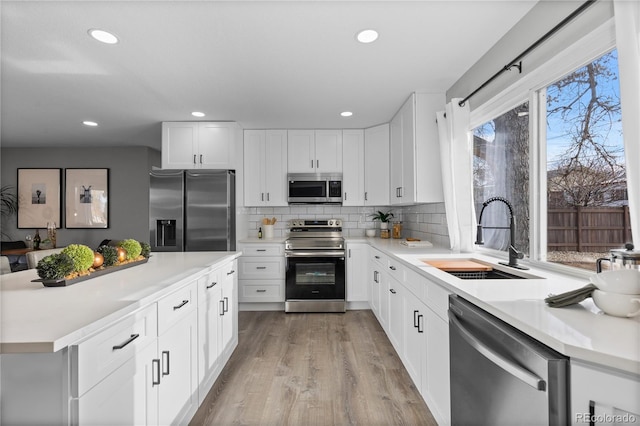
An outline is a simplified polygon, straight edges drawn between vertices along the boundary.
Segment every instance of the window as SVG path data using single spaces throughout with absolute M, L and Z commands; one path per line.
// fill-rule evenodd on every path
M 538 84 L 543 88 L 529 95 L 521 93 L 521 100 L 518 106 L 474 128 L 474 198 L 477 216 L 488 198 L 496 196 L 504 197 L 512 203 L 516 224 L 515 247 L 532 258 L 594 271 L 596 259 L 607 256 L 610 249 L 622 247 L 630 238 L 629 217 L 618 79 L 617 52 L 613 50 L 566 74 L 550 84 Z M 492 203 L 484 209 L 483 220 L 485 247 L 503 251 L 508 249 L 510 231 L 496 228 L 508 227 L 508 212 L 504 203 Z M 530 129 L 538 129 L 535 138 L 530 135 Z M 537 106 L 529 110 L 533 100 Z
M 482 224 L 484 228 L 484 247 L 507 251 L 510 243 L 510 234 L 508 229 L 490 229 L 493 228 L 508 228 L 510 215 L 506 203 L 491 203 L 482 211 L 483 202 L 492 197 L 503 197 L 512 205 L 516 228 L 516 237 L 513 245 L 525 254 L 529 253 L 529 110 L 528 101 L 492 120 L 473 129 L 474 145 L 474 199 L 477 216 L 482 212 Z
M 622 247 L 630 237 L 628 204 L 618 79 L 617 52 L 614 50 L 563 77 L 540 91 L 541 104 L 546 105 L 546 122 L 547 252 L 547 261 L 593 270 L 596 259 L 607 255 L 609 249 Z

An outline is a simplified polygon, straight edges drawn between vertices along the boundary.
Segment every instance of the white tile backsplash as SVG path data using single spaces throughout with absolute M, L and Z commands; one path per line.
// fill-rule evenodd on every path
M 247 227 L 248 237 L 255 237 L 262 223 L 262 219 L 275 217 L 277 221 L 274 230 L 274 237 L 286 237 L 289 222 L 293 219 L 314 219 L 318 220 L 336 218 L 343 220 L 343 234 L 347 237 L 364 237 L 366 229 L 379 228 L 379 223 L 371 221 L 371 214 L 379 210 L 386 212 L 391 210 L 394 214 L 393 220 L 403 221 L 402 237 L 411 237 L 430 241 L 436 246 L 449 247 L 449 238 L 444 203 L 433 203 L 420 205 L 399 207 L 379 206 L 355 207 L 349 207 L 326 205 L 299 205 L 288 207 L 243 207 L 239 219 L 247 221 Z

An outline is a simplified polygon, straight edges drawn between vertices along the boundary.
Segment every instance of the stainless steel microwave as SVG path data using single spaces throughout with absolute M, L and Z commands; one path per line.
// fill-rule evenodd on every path
M 342 174 L 296 174 L 288 174 L 288 204 L 342 204 Z

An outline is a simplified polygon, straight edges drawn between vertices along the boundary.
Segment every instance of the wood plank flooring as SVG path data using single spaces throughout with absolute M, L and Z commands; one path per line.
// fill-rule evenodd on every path
M 337 425 L 436 425 L 435 421 L 373 313 L 367 309 L 337 314 L 286 314 L 282 312 L 239 312 L 239 344 L 230 360 L 191 422 L 192 425 L 296 425 L 312 426 Z

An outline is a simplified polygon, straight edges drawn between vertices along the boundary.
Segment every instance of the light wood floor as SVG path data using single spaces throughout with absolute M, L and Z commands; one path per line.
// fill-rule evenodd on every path
M 437 425 L 372 312 L 367 309 L 339 314 L 286 314 L 282 312 L 239 312 L 239 344 L 227 365 L 191 422 L 192 425 L 305 425 Z

